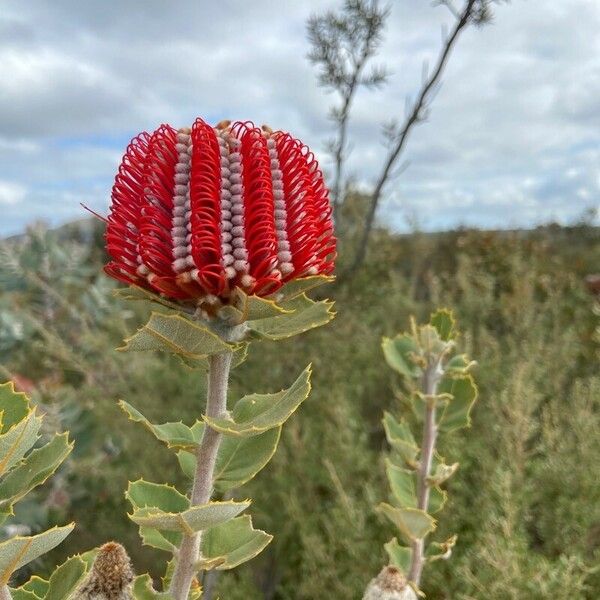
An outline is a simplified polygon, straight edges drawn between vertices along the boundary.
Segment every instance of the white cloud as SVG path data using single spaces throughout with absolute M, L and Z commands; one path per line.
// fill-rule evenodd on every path
M 7 206 L 20 205 L 25 196 L 27 191 L 25 187 L 19 184 L 13 182 L 3 181 L 0 180 L 0 206 Z

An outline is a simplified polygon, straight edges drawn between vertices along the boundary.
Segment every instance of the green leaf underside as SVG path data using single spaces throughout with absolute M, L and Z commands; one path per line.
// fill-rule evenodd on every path
M 407 423 L 403 421 L 398 422 L 389 412 L 384 412 L 383 425 L 388 443 L 400 454 L 402 458 L 409 466 L 414 465 L 419 449 Z
M 412 379 L 419 377 L 421 373 L 421 369 L 411 360 L 411 355 L 420 353 L 417 345 L 412 337 L 406 334 L 402 334 L 392 338 L 383 338 L 382 343 L 382 347 L 385 359 L 389 366 L 403 376 Z
M 164 297 L 145 289 L 135 285 L 131 285 L 126 288 L 120 288 L 113 290 L 113 295 L 118 298 L 135 301 L 145 301 L 154 302 L 163 306 L 174 310 L 181 311 L 181 305 L 170 301 Z
M 196 565 L 201 569 L 213 568 L 219 570 L 231 569 L 255 557 L 269 544 L 273 537 L 263 531 L 254 529 L 250 516 L 244 515 L 210 529 L 203 535 L 201 545 L 201 559 Z
M 13 382 L 10 381 L 0 385 L 0 411 L 2 414 L 0 433 L 4 433 L 14 425 L 24 419 L 30 413 L 30 406 L 28 398 L 24 393 L 15 391 Z
M 281 288 L 273 296 L 279 303 L 288 301 L 300 296 L 317 287 L 324 284 L 333 282 L 336 278 L 333 276 L 321 275 L 311 276 L 295 279 L 287 283 Z
M 55 527 L 37 535 L 24 537 L 18 536 L 11 538 L 0 544 L 0 585 L 6 585 L 14 571 L 27 564 L 60 544 L 74 528 L 74 523 L 63 527 Z
M 195 449 L 199 440 L 195 438 L 193 430 L 182 422 L 174 422 L 162 424 L 153 424 L 139 411 L 125 401 L 119 400 L 119 407 L 127 414 L 130 420 L 140 423 L 146 427 L 158 440 L 164 443 L 170 448 Z
M 120 351 L 158 351 L 169 352 L 190 359 L 202 359 L 210 355 L 234 350 L 237 346 L 228 344 L 208 329 L 179 314 L 165 314 L 153 312 L 147 324 L 130 337 L 125 340 L 125 345 L 119 348 Z
M 390 564 L 399 568 L 406 576 L 408 573 L 410 568 L 412 557 L 412 552 L 411 548 L 400 545 L 395 537 L 383 546 L 384 547 L 390 559 Z
M 68 433 L 55 435 L 51 441 L 42 447 L 31 452 L 24 461 L 11 471 L 0 483 L 0 506 L 8 506 L 20 499 L 36 486 L 41 484 L 51 475 L 64 460 L 72 450 L 73 444 L 68 442 Z
M 168 513 L 176 513 L 184 511 L 188 509 L 190 504 L 188 498 L 182 494 L 174 487 L 167 484 L 158 484 L 140 479 L 134 482 L 130 482 L 125 495 L 132 505 L 134 510 L 149 507 L 153 507 Z
M 443 393 L 447 393 L 452 395 L 452 400 L 450 400 L 443 411 L 439 420 L 440 430 L 448 432 L 470 426 L 470 413 L 477 398 L 478 392 L 472 376 L 468 374 L 453 378 L 444 378 L 440 384 L 438 392 Z
M 392 506 L 386 503 L 382 503 L 378 506 L 378 510 L 386 516 L 392 523 L 396 525 L 401 533 L 409 540 L 422 539 L 429 533 L 435 529 L 435 519 L 423 511 L 413 508 L 401 508 Z
M 430 325 L 434 327 L 443 341 L 448 341 L 456 336 L 455 327 L 456 323 L 452 311 L 445 309 L 439 309 L 430 316 Z
M 244 320 L 252 321 L 279 316 L 293 312 L 291 309 L 287 309 L 277 304 L 274 300 L 253 295 L 248 295 L 238 287 L 235 293 L 239 301 L 238 306 L 241 312 L 242 318 Z
M 237 402 L 232 412 L 232 418 L 211 418 L 207 416 L 203 416 L 204 421 L 212 428 L 227 435 L 244 436 L 252 436 L 282 425 L 309 395 L 311 387 L 310 383 L 311 365 L 308 365 L 291 387 L 278 393 L 268 394 L 254 394 L 246 396 Z
M 41 600 L 41 597 L 32 592 L 25 589 L 22 587 L 17 589 L 9 588 L 12 600 Z
M 27 452 L 36 443 L 41 425 L 42 419 L 36 415 L 35 409 L 30 411 L 26 417 L 14 425 L 7 431 L 0 436 L 0 475 L 4 474 L 20 461 Z
M 250 501 L 235 502 L 229 501 L 210 503 L 191 507 L 186 510 L 176 513 L 163 511 L 156 508 L 150 507 L 136 509 L 129 516 L 137 525 L 168 531 L 178 531 L 189 535 L 195 532 L 208 529 L 231 519 L 250 506 Z
M 208 371 L 210 365 L 208 357 L 199 357 L 191 358 L 180 355 L 178 357 L 183 365 L 192 370 L 201 370 Z M 233 369 L 244 363 L 248 356 L 249 344 L 248 342 L 240 342 L 233 348 L 232 353 L 233 354 L 231 368 Z
M 214 484 L 216 489 L 221 492 L 236 488 L 249 481 L 268 464 L 275 452 L 279 441 L 282 427 L 280 426 L 251 437 L 227 436 L 223 438 L 218 451 L 214 475 Z M 177 454 L 180 466 L 187 477 L 193 478 L 196 468 L 196 459 L 193 453 L 181 450 Z
M 80 583 L 84 577 L 86 572 L 86 563 L 78 556 L 73 556 L 66 561 L 53 572 L 48 583 L 48 588 L 43 600 L 63 600 L 70 597 L 70 595 Z
M 288 338 L 326 324 L 334 318 L 333 302 L 326 300 L 314 302 L 303 294 L 281 305 L 284 309 L 294 311 L 289 314 L 257 320 L 248 321 L 248 326 L 251 332 L 260 337 L 272 340 L 278 340 Z

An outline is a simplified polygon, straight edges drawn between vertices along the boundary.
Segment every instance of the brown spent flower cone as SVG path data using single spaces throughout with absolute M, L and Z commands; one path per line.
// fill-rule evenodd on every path
M 409 585 L 406 578 L 399 569 L 393 566 L 385 566 L 376 578 L 371 580 L 363 596 L 363 600 L 417 600 L 417 595 L 413 588 Z
M 131 585 L 134 575 L 129 556 L 123 546 L 115 542 L 108 542 L 100 548 L 89 573 L 84 581 L 73 597 L 73 600 L 133 600 Z

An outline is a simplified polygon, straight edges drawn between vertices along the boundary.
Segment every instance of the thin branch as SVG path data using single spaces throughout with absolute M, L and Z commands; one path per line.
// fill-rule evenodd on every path
M 377 181 L 370 200 L 370 204 L 361 238 L 354 258 L 344 277 L 349 276 L 357 270 L 364 260 L 370 235 L 373 227 L 376 213 L 381 197 L 383 188 L 388 181 L 392 168 L 404 149 L 408 136 L 414 125 L 422 120 L 423 111 L 427 104 L 445 67 L 451 52 L 461 32 L 470 21 L 477 0 L 467 0 L 450 34 L 442 48 L 435 67 L 422 87 L 397 137 L 396 143 L 389 154 Z

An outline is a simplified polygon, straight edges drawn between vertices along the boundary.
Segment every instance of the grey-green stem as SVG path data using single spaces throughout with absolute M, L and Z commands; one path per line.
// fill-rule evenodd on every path
M 437 436 L 436 411 L 435 401 L 428 401 L 425 412 L 419 469 L 417 473 L 417 506 L 420 510 L 427 511 L 429 503 L 430 489 L 428 481 L 431 471 Z M 412 547 L 412 557 L 408 580 L 412 582 L 418 587 L 420 582 L 425 560 L 424 551 L 424 538 L 413 540 Z M 425 396 L 434 396 L 437 392 L 438 385 L 443 373 L 440 364 L 440 359 L 430 362 L 423 375 L 422 382 L 422 390 Z
M 191 495 L 191 505 L 207 504 L 210 500 L 213 488 L 213 476 L 218 451 L 222 435 L 206 425 L 201 442 L 196 452 L 197 464 Z M 176 565 L 169 591 L 174 600 L 187 600 L 193 578 L 197 571 L 195 565 L 199 558 L 201 538 L 201 532 L 191 535 L 184 536 L 176 559 Z M 209 362 L 208 385 L 206 415 L 214 418 L 224 416 L 227 408 L 227 394 L 228 382 L 232 359 L 232 352 L 227 352 L 211 356 Z

